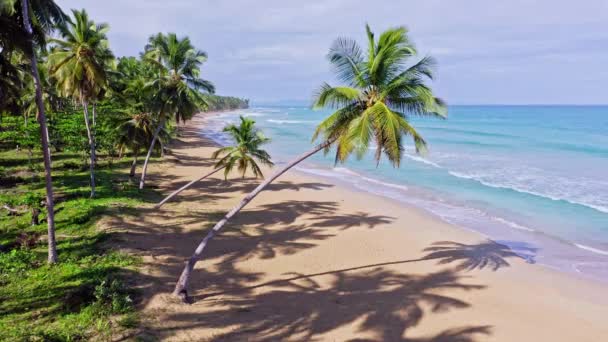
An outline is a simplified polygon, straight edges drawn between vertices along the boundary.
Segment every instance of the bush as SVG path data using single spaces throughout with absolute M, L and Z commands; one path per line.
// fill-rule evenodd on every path
M 11 275 L 19 273 L 24 273 L 28 270 L 37 265 L 37 259 L 35 253 L 29 250 L 25 249 L 14 249 L 7 253 L 0 253 L 0 279 L 5 278 Z
M 125 313 L 131 311 L 133 307 L 133 302 L 129 290 L 120 280 L 108 278 L 95 287 L 94 295 L 96 299 L 96 304 L 112 313 Z

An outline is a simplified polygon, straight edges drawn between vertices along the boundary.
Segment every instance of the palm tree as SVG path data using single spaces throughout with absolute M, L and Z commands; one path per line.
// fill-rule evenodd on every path
M 130 171 L 129 177 L 134 177 L 140 150 L 150 143 L 154 133 L 154 129 L 156 125 L 151 114 L 143 112 L 132 115 L 123 122 L 118 125 L 119 135 L 118 147 L 121 151 L 128 147 L 133 153 L 133 160 Z
M 58 86 L 63 95 L 72 97 L 82 105 L 90 152 L 91 197 L 95 197 L 95 178 L 94 171 L 96 159 L 95 138 L 91 128 L 89 117 L 88 107 L 91 100 L 95 100 L 107 86 L 107 65 L 112 62 L 113 56 L 108 46 L 106 34 L 109 28 L 106 23 L 96 24 L 90 20 L 86 11 L 72 10 L 75 22 L 58 27 L 64 39 L 52 39 L 55 46 L 49 56 L 50 73 L 57 79 Z
M 336 152 L 335 159 L 336 163 L 343 163 L 354 151 L 360 159 L 366 152 L 371 142 L 376 144 L 375 160 L 378 164 L 384 154 L 395 168 L 399 166 L 403 149 L 403 136 L 412 136 L 417 152 L 422 152 L 427 144 L 414 128 L 408 123 L 406 115 L 427 115 L 445 118 L 446 112 L 444 103 L 433 95 L 432 90 L 424 83 L 426 78 L 432 79 L 433 58 L 427 57 L 423 58 L 414 63 L 409 61 L 416 56 L 416 49 L 410 41 L 405 27 L 393 28 L 383 32 L 377 40 L 367 25 L 368 53 L 363 52 L 355 40 L 340 38 L 335 41 L 329 51 L 328 58 L 340 80 L 344 82 L 345 86 L 334 87 L 324 84 L 315 96 L 314 108 L 330 107 L 338 110 L 321 122 L 313 136 L 313 140 L 322 136 L 322 142 L 277 171 L 249 194 L 220 220 L 208 233 L 188 260 L 176 284 L 173 294 L 187 301 L 188 297 L 187 289 L 189 280 L 194 267 L 211 239 L 220 231 L 225 224 L 273 181 L 297 164 L 321 150 L 327 152 L 334 146 Z
M 224 178 L 226 179 L 231 171 L 236 167 L 244 179 L 247 169 L 251 169 L 256 178 L 263 178 L 263 173 L 257 162 L 259 162 L 269 167 L 274 165 L 269 154 L 259 147 L 271 141 L 263 133 L 255 128 L 255 121 L 241 116 L 241 121 L 239 126 L 232 124 L 225 127 L 223 131 L 231 135 L 235 142 L 234 146 L 223 147 L 215 151 L 212 155 L 213 160 L 223 156 L 215 165 L 212 171 L 201 176 L 188 183 L 172 193 L 156 205 L 155 208 L 159 208 L 165 203 L 195 183 L 208 177 L 224 169 Z
M 52 264 L 57 262 L 57 252 L 55 235 L 54 214 L 54 199 L 52 181 L 51 156 L 50 155 L 48 130 L 47 126 L 40 79 L 38 72 L 37 57 L 35 51 L 34 38 L 34 31 L 30 17 L 31 13 L 36 19 L 37 27 L 45 32 L 50 32 L 53 25 L 62 24 L 67 18 L 58 5 L 51 0 L 41 0 L 35 1 L 31 6 L 28 0 L 21 0 L 21 15 L 26 37 L 27 47 L 24 51 L 29 58 L 30 62 L 30 70 L 35 81 L 36 89 L 36 101 L 38 108 L 38 121 L 40 125 L 41 135 L 41 141 L 45 171 L 46 198 L 48 237 L 48 262 Z
M 163 128 L 168 117 L 174 116 L 176 122 L 188 120 L 198 111 L 205 107 L 206 103 L 200 91 L 214 93 L 214 87 L 210 82 L 200 78 L 200 67 L 207 57 L 205 53 L 195 49 L 187 37 L 180 39 L 173 32 L 166 35 L 160 34 L 151 37 L 143 58 L 153 64 L 158 70 L 158 79 L 150 86 L 155 93 L 154 98 L 158 115 L 158 127 L 147 153 L 142 172 L 139 188 L 143 190 L 147 170 L 148 162 L 157 139 L 158 133 Z

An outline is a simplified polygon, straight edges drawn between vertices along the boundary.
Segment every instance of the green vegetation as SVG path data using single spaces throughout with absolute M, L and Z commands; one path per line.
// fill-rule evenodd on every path
M 249 100 L 235 97 L 213 95 L 209 94 L 205 94 L 203 97 L 207 103 L 209 111 L 218 111 L 240 109 L 249 108 Z
M 140 204 L 159 200 L 153 190 L 139 190 L 134 181 L 139 154 L 147 148 L 146 163 L 157 160 L 154 151 L 162 156 L 166 146 L 176 134 L 176 122 L 189 120 L 198 111 L 243 108 L 249 103 L 245 100 L 214 95 L 214 85 L 200 77 L 206 54 L 195 48 L 187 37 L 180 37 L 173 33 L 153 35 L 140 56 L 115 58 L 106 35 L 110 25 L 97 23 L 83 10 L 73 10 L 70 17 L 52 0 L 0 0 L 0 341 L 68 341 L 96 339 L 107 340 L 124 330 L 136 327 L 138 318 L 133 308 L 138 295 L 132 289 L 138 259 L 112 248 L 116 237 L 97 228 L 97 223 L 105 217 L 129 215 Z
M 291 168 L 314 154 L 323 150 L 327 153 L 333 148 L 336 152 L 335 161 L 343 163 L 354 152 L 361 158 L 368 150 L 372 141 L 376 144 L 375 160 L 379 163 L 382 155 L 386 156 L 395 168 L 399 166 L 403 150 L 403 136 L 411 136 L 418 152 L 424 151 L 427 143 L 408 122 L 407 115 L 430 116 L 445 118 L 447 114 L 444 102 L 435 97 L 431 89 L 425 83 L 428 79 L 432 79 L 434 62 L 431 56 L 416 60 L 417 52 L 404 27 L 389 29 L 384 32 L 376 39 L 370 28 L 366 26 L 368 42 L 367 50 L 362 50 L 355 40 L 344 38 L 336 39 L 327 56 L 338 78 L 347 85 L 334 88 L 325 82 L 315 96 L 314 108 L 331 108 L 337 110 L 320 124 L 313 136 L 313 141 L 322 136 L 322 142 L 310 151 L 303 154 L 277 171 L 269 178 L 257 187 L 215 225 L 197 247 L 184 268 L 174 290 L 174 295 L 181 297 L 183 301 L 189 301 L 187 289 L 190 277 L 196 264 L 208 243 L 225 224 L 273 181 Z
M 85 340 L 92 336 L 107 336 L 132 327 L 136 318 L 133 305 L 138 296 L 130 287 L 138 258 L 112 250 L 113 235 L 96 229 L 96 222 L 105 215 L 124 215 L 147 199 L 152 201 L 157 196 L 151 191 L 140 192 L 125 172 L 129 160 L 115 158 L 105 154 L 99 155 L 97 197 L 89 199 L 89 190 L 87 158 L 67 150 L 54 154 L 53 175 L 57 201 L 55 218 L 60 262 L 54 265 L 45 264 L 46 252 L 44 248 L 46 209 L 42 207 L 39 224 L 32 225 L 30 205 L 36 206 L 44 195 L 44 179 L 40 173 L 43 168 L 39 150 L 31 158 L 26 151 L 7 151 L 0 153 L 3 185 L 10 178 L 11 188 L 2 188 L 0 201 L 16 211 L 1 210 L 0 215 L 0 341 L 39 340 L 58 341 Z

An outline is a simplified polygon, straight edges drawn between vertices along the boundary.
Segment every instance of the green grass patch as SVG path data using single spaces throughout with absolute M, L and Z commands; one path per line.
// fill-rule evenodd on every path
M 59 261 L 55 266 L 46 264 L 46 209 L 42 208 L 38 225 L 31 225 L 31 203 L 35 203 L 33 194 L 44 196 L 44 181 L 39 153 L 30 159 L 25 152 L 0 152 L 0 201 L 20 211 L 16 214 L 1 209 L 0 216 L 0 341 L 79 341 L 93 338 L 106 339 L 123 330 L 136 328 L 139 323 L 133 303 L 137 295 L 131 288 L 129 281 L 137 270 L 138 258 L 111 249 L 114 235 L 96 230 L 96 223 L 103 215 L 130 211 L 142 202 L 158 200 L 158 195 L 150 190 L 139 192 L 134 182 L 130 181 L 124 167 L 130 164 L 130 160 L 113 160 L 111 164 L 101 156 L 97 170 L 97 197 L 90 199 L 89 177 L 88 168 L 83 167 L 83 156 L 65 153 L 54 154 L 54 187 L 56 194 L 55 214 Z

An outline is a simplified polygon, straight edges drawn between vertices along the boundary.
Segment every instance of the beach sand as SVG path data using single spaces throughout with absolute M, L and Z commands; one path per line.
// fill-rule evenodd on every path
M 280 178 L 231 221 L 211 243 L 203 261 L 197 263 L 190 289 L 195 303 L 188 305 L 179 303 L 169 296 L 185 261 L 210 227 L 260 181 L 252 179 L 224 181 L 222 175 L 200 182 L 158 210 L 151 204 L 134 214 L 123 214 L 110 217 L 104 222 L 105 227 L 121 236 L 120 247 L 142 256 L 144 262 L 136 281 L 142 292 L 141 308 L 144 328 L 138 333 L 169 341 L 427 341 L 608 341 L 608 285 L 581 279 L 527 262 L 500 245 L 489 241 L 479 234 L 449 225 L 421 211 L 384 198 L 290 171 Z M 198 126 L 202 124 L 200 115 L 185 126 L 166 161 L 150 168 L 150 183 L 165 194 L 213 167 L 209 157 L 216 145 L 198 134 Z

